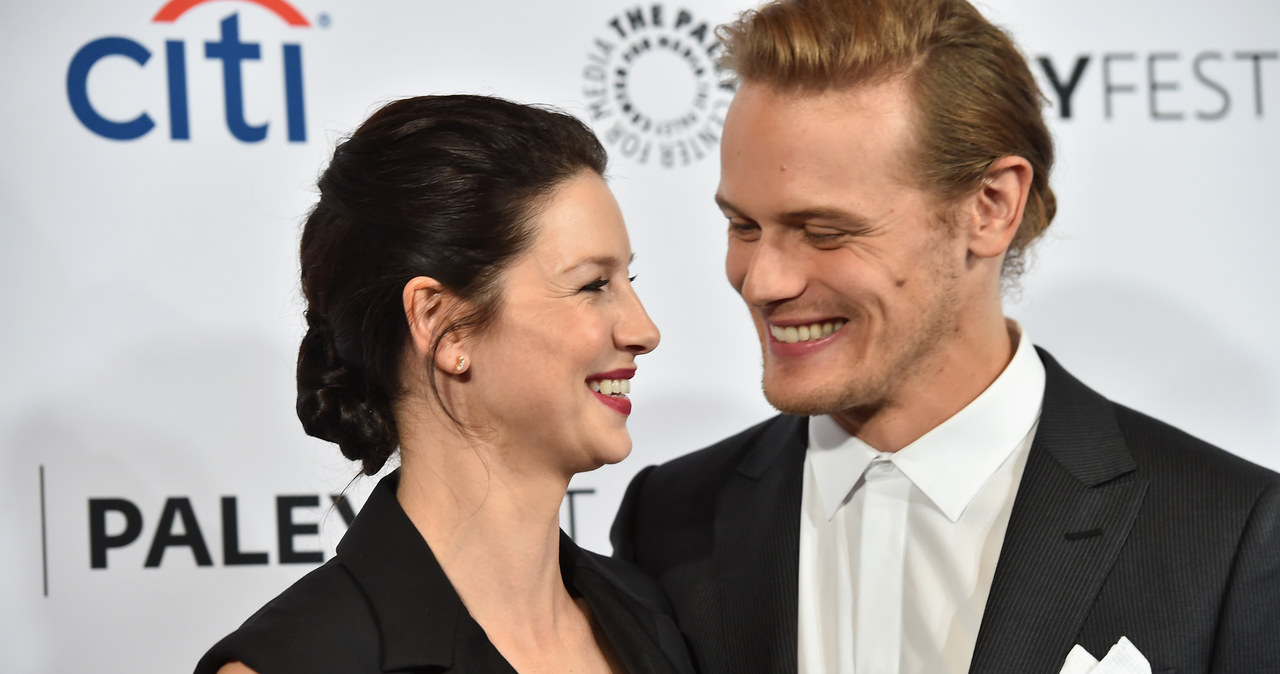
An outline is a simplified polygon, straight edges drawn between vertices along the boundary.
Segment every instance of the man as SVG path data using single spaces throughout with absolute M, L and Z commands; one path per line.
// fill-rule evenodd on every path
M 1057 672 L 1076 643 L 1099 659 L 1125 636 L 1158 672 L 1280 672 L 1280 477 L 1104 398 L 1081 384 L 1002 316 L 1001 284 L 1015 279 L 1027 248 L 1049 225 L 1056 207 L 1048 182 L 1053 152 L 1030 69 L 1011 41 L 963 0 L 779 0 L 721 31 L 740 88 L 725 121 L 718 202 L 730 222 L 726 274 L 751 311 L 762 346 L 764 394 L 783 414 L 708 448 L 639 474 L 628 490 L 612 532 L 616 555 L 633 560 L 663 582 L 701 672 Z

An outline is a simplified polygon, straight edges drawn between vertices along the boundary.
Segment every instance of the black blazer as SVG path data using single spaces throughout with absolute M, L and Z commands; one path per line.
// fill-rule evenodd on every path
M 355 674 L 389 672 L 515 673 L 467 611 L 428 546 L 397 502 L 398 470 L 379 483 L 341 541 L 335 558 L 308 574 L 249 618 L 240 628 L 214 646 L 198 663 L 195 674 L 213 674 L 224 663 L 240 660 L 261 674 Z M 568 589 L 585 599 L 598 626 L 630 673 L 692 674 L 690 660 L 665 598 L 657 585 L 630 565 L 582 550 L 562 533 L 560 548 L 561 571 Z
M 1109 401 L 1080 383 L 1041 350 L 1047 378 L 1042 414 L 1015 501 L 978 636 L 970 672 L 1057 673 L 1074 643 L 1100 658 L 1121 636 L 1127 636 L 1151 662 L 1153 672 L 1280 672 L 1280 475 L 1224 452 L 1163 423 Z M 611 532 L 616 556 L 636 562 L 666 588 L 700 672 L 796 672 L 798 547 L 807 424 L 803 418 L 781 415 L 705 449 L 639 473 L 629 487 Z

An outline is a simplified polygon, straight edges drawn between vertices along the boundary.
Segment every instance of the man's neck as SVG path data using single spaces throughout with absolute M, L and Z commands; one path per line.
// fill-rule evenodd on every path
M 960 334 L 946 346 L 923 361 L 894 388 L 892 396 L 878 405 L 835 412 L 831 416 L 845 430 L 879 451 L 895 452 L 907 446 L 957 413 L 974 400 L 996 380 L 1011 360 L 1018 345 L 1016 328 L 1002 318 L 998 324 L 991 322 L 985 327 Z

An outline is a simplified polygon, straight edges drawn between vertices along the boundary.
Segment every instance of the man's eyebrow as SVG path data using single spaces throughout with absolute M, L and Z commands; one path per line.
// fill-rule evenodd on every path
M 718 192 L 714 197 L 715 202 L 722 211 L 731 212 L 736 214 L 741 212 L 741 210 L 734 206 Z
M 785 224 L 798 225 L 813 221 L 822 221 L 854 228 L 866 228 L 871 225 L 866 218 L 842 209 L 825 207 L 813 207 L 784 212 L 779 216 L 779 220 Z M 715 201 L 722 211 L 736 215 L 742 214 L 742 210 L 735 206 L 721 195 L 716 193 Z
M 865 228 L 869 226 L 867 219 L 859 215 L 837 208 L 815 207 L 791 211 L 781 214 L 780 221 L 789 224 L 801 224 L 814 221 L 822 221 L 850 227 Z

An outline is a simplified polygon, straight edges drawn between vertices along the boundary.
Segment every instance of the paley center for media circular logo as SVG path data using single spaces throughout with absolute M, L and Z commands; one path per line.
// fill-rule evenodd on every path
M 713 25 L 696 17 L 691 11 L 661 3 L 625 10 L 607 21 L 605 31 L 595 38 L 582 71 L 584 95 L 587 99 L 590 121 L 611 153 L 639 164 L 674 168 L 690 165 L 716 153 L 727 109 L 736 87 L 716 62 L 722 46 L 715 36 Z

